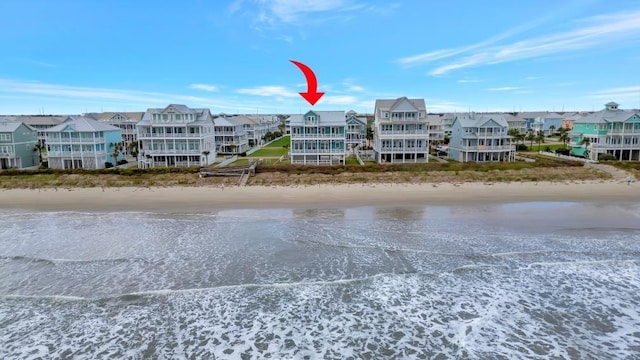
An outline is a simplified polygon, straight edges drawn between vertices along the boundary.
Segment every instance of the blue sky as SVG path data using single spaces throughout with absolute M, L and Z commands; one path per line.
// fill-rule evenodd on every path
M 140 111 L 173 103 L 209 108 L 215 113 L 297 113 L 311 108 L 297 93 L 306 90 L 305 77 L 289 60 L 303 62 L 315 71 L 323 98 L 312 108 L 320 110 L 351 110 L 371 113 L 376 98 L 424 97 L 430 112 L 468 111 L 598 110 L 611 99 L 625 108 L 640 108 L 640 0 L 561 0 L 424 1 L 302 0 L 167 1 L 28 0 L 0 2 L 0 13 L 4 14 L 0 27 L 0 114 L 64 114 L 101 111 Z

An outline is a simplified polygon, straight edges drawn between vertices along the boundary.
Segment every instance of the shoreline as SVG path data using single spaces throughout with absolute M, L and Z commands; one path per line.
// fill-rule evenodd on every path
M 142 188 L 138 187 L 31 189 L 0 189 L 0 209 L 27 209 L 41 211 L 149 211 L 172 212 L 242 209 L 294 208 L 389 206 L 469 205 L 491 203 L 548 202 L 640 202 L 640 185 L 636 182 L 629 184 L 613 180 L 586 180 L 578 182 L 539 182 L 483 183 L 471 182 L 456 184 L 447 183 L 393 184 L 353 184 L 293 186 L 272 186 L 222 187 L 217 186 L 195 187 L 178 186 Z

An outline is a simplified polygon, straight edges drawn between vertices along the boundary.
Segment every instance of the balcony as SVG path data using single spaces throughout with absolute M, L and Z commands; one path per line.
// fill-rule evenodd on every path
M 145 133 L 141 133 L 137 135 L 141 139 L 159 139 L 182 138 L 195 138 L 199 139 L 202 137 L 200 133 Z
M 384 147 L 384 146 L 379 148 L 379 151 L 384 152 L 396 152 L 400 153 L 413 152 L 428 152 L 427 148 L 425 147 Z
M 306 138 L 311 138 L 330 139 L 341 139 L 345 137 L 345 134 L 324 134 L 320 133 L 318 134 L 291 134 L 291 138 L 293 139 Z
M 105 137 L 87 138 L 72 138 L 66 137 L 58 138 L 46 137 L 47 144 L 58 144 L 81 143 L 85 143 L 92 144 L 105 143 Z
M 422 130 L 418 129 L 416 130 L 383 130 L 376 132 L 380 135 L 416 135 L 429 134 L 429 130 L 424 129 Z
M 145 149 L 141 151 L 146 155 L 201 155 L 202 151 L 200 150 L 147 150 Z
M 345 150 L 343 149 L 291 149 L 291 155 L 310 154 L 331 154 L 331 153 L 340 155 L 344 154 Z
M 47 157 L 79 157 L 77 158 L 84 157 L 95 157 L 96 155 L 100 156 L 104 156 L 106 152 L 102 151 L 97 152 L 95 151 L 48 151 L 47 153 Z
M 0 158 L 11 158 L 15 157 L 15 153 L 13 152 L 0 152 Z
M 632 150 L 640 149 L 640 144 L 636 143 L 637 144 L 607 144 L 594 143 L 590 144 L 591 149 L 592 148 L 605 149 L 627 149 L 625 150 L 634 149 Z M 574 147 L 578 147 L 581 145 L 574 145 Z
M 608 129 L 607 134 L 640 134 L 640 129 Z
M 515 151 L 515 146 L 510 145 L 494 146 L 476 145 L 478 146 L 463 146 L 459 147 L 460 150 L 469 151 L 467 150 L 488 151 Z

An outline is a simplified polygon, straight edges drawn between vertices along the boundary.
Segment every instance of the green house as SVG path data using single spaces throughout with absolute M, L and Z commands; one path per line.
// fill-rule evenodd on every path
M 38 140 L 37 135 L 37 130 L 23 123 L 18 121 L 0 120 L 0 169 L 17 168 L 23 168 L 35 166 L 39 166 L 39 155 L 35 147 Z

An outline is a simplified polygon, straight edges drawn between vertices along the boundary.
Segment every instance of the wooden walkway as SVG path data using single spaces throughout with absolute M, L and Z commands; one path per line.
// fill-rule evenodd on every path
M 255 161 L 250 164 L 245 166 L 229 166 L 220 168 L 206 169 L 201 169 L 199 177 L 204 178 L 204 177 L 225 176 L 239 176 L 239 185 L 245 187 L 250 177 L 255 175 L 255 171 L 258 165 L 259 165 L 259 161 Z

